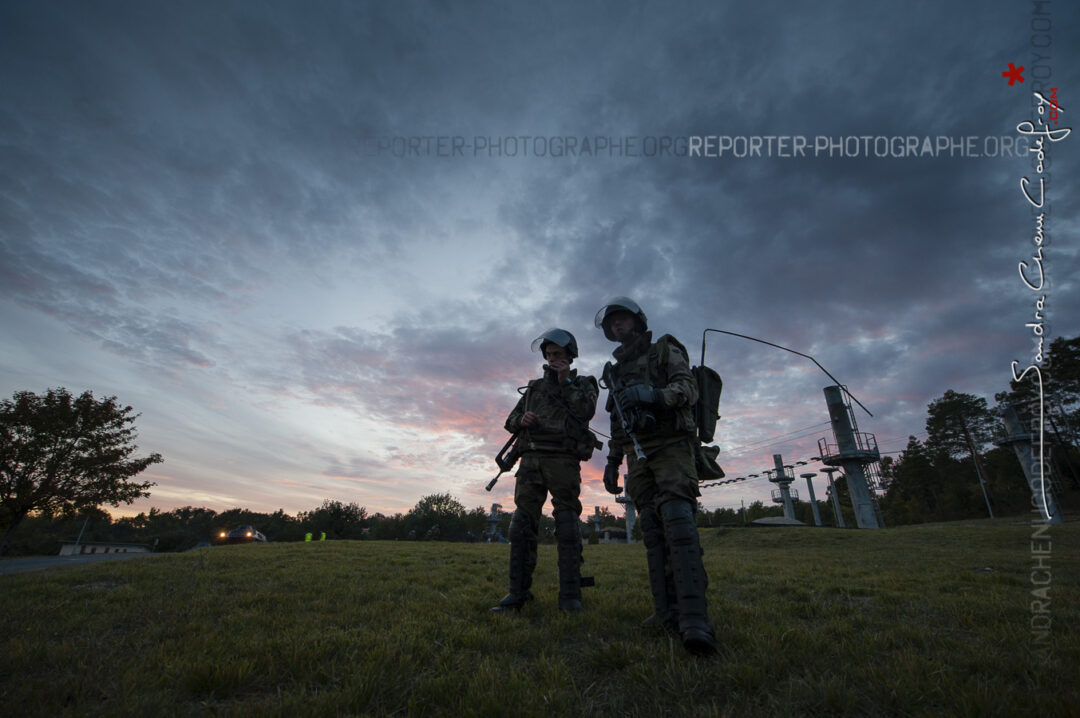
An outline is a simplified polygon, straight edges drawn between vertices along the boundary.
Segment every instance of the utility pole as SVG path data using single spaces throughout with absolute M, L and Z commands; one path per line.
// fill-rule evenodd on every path
M 976 450 L 973 439 L 962 416 L 961 415 L 960 421 L 975 467 L 976 472 L 988 511 L 989 516 L 992 520 L 994 516 L 986 488 L 986 482 L 984 476 L 985 472 L 982 466 L 981 460 Z
M 89 519 L 89 513 L 87 513 L 86 517 L 83 524 L 75 543 L 74 551 L 76 554 L 80 553 L 80 544 L 82 536 L 84 532 Z

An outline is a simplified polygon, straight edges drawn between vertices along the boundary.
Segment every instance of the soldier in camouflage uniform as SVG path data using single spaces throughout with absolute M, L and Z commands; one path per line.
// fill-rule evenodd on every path
M 615 386 L 609 386 L 607 410 L 611 413 L 612 439 L 603 483 L 610 493 L 619 493 L 619 471 L 624 454 L 628 462 L 627 490 L 639 514 L 647 557 L 655 614 L 644 621 L 643 626 L 661 626 L 680 633 L 685 648 L 695 654 L 711 654 L 717 651 L 715 635 L 707 616 L 706 588 L 708 582 L 694 516 L 700 494 L 695 463 L 696 436 L 693 408 L 699 396 L 685 347 L 668 334 L 653 343 L 644 312 L 628 297 L 615 297 L 596 314 L 595 322 L 609 340 L 621 343 L 613 353 L 616 363 L 611 368 Z M 617 417 L 610 393 L 615 393 L 647 458 L 639 459 L 631 441 Z
M 588 429 L 588 422 L 593 417 L 599 390 L 595 377 L 578 375 L 569 366 L 578 355 L 576 339 L 568 332 L 558 328 L 549 330 L 533 341 L 532 350 L 539 348 L 546 361 L 542 378 L 532 380 L 505 423 L 506 431 L 519 432 L 518 445 L 522 452 L 515 488 L 515 508 L 509 530 L 510 547 L 509 592 L 492 611 L 518 610 L 533 597 L 530 588 L 537 557 L 538 528 L 543 507 L 550 490 L 556 527 L 560 589 L 559 608 L 568 611 L 581 611 L 581 584 L 582 544 L 579 520 L 582 509 L 580 501 L 580 461 L 588 459 L 597 445 L 595 437 Z

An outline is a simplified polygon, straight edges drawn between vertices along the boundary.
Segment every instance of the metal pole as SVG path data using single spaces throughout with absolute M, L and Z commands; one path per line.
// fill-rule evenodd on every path
M 837 468 L 831 467 L 827 467 L 822 470 L 827 473 L 830 489 L 830 495 L 838 528 L 846 528 L 841 510 L 837 493 L 832 474 L 840 470 Z
M 813 514 L 816 526 L 822 526 L 822 523 L 811 479 L 816 475 L 816 472 L 810 472 L 799 475 L 806 480 Z
M 89 514 L 87 514 L 82 527 L 75 543 L 75 553 L 78 554 L 82 535 L 85 530 L 87 524 L 89 519 Z
M 986 485 L 980 461 L 972 438 L 963 417 L 960 417 L 960 421 L 975 467 L 976 472 L 988 511 L 989 516 L 992 520 L 994 516 L 987 492 Z

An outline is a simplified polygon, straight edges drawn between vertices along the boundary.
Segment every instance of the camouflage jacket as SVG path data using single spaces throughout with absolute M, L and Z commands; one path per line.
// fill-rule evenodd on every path
M 591 376 L 580 376 L 572 369 L 567 379 L 559 384 L 556 373 L 544 365 L 544 377 L 530 381 L 523 395 L 505 422 L 505 429 L 512 433 L 521 431 L 520 447 L 525 452 L 564 453 L 576 454 L 585 453 L 582 443 L 589 442 L 589 454 L 595 437 L 588 431 L 588 424 L 594 415 L 599 388 L 595 378 Z M 538 423 L 526 428 L 521 426 L 521 419 L 528 410 L 538 415 Z
M 643 383 L 660 390 L 662 405 L 650 407 L 656 418 L 655 430 L 650 432 L 635 432 L 646 453 L 651 449 L 674 443 L 692 435 L 695 430 L 693 408 L 698 396 L 698 388 L 691 371 L 689 358 L 685 347 L 670 335 L 665 335 L 653 344 L 651 332 L 644 332 L 629 346 L 620 346 L 612 353 L 617 362 L 612 369 L 618 388 Z M 610 453 L 619 457 L 632 452 L 632 444 L 619 422 L 609 393 L 606 409 L 611 413 L 611 430 Z

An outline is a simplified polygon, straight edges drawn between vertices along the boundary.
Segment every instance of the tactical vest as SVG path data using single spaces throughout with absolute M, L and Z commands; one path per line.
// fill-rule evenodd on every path
M 615 377 L 620 387 L 642 384 L 663 390 L 671 382 L 667 372 L 671 350 L 681 351 L 689 366 L 688 354 L 684 346 L 670 334 L 661 337 L 649 346 L 648 350 L 632 360 L 622 361 L 612 366 Z M 649 408 L 657 417 L 656 430 L 646 433 L 642 432 L 639 437 L 643 440 L 647 438 L 684 435 L 691 435 L 695 432 L 694 404 L 689 404 L 674 408 L 657 406 Z M 609 393 L 607 411 L 614 411 Z M 694 381 L 693 374 L 688 372 L 689 381 Z
M 530 451 L 568 453 L 584 461 L 589 460 L 594 450 L 603 446 L 588 426 L 589 418 L 576 416 L 572 408 L 562 396 L 560 386 L 546 378 L 539 378 L 530 381 L 526 387 L 524 409 L 539 414 L 554 411 L 556 415 L 563 415 L 565 430 L 561 435 L 547 434 L 536 434 L 528 429 L 524 429 L 525 439 L 523 450 Z M 574 375 L 570 379 L 571 384 L 583 394 L 588 395 L 587 387 L 591 383 L 594 398 L 599 391 L 596 379 L 591 376 Z

